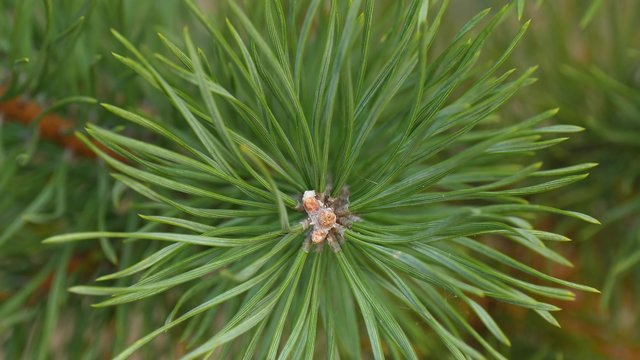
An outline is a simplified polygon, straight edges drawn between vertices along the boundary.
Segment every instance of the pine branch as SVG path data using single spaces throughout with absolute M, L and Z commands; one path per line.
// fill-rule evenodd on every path
M 83 134 L 79 137 L 116 171 L 115 179 L 164 209 L 173 209 L 179 215 L 144 215 L 146 221 L 171 225 L 172 232 L 83 232 L 50 237 L 46 243 L 61 243 L 107 237 L 172 243 L 133 265 L 101 279 L 132 278 L 131 286 L 74 286 L 74 293 L 111 297 L 96 306 L 120 306 L 178 288 L 188 292 L 192 310 L 179 311 L 183 300 L 171 311 L 170 319 L 123 351 L 117 358 L 126 358 L 159 335 L 184 323 L 198 328 L 209 314 L 218 314 L 224 323 L 209 336 L 191 337 L 186 358 L 228 353 L 237 356 L 238 344 L 249 343 L 244 356 L 274 358 L 279 354 L 352 354 L 360 352 L 339 340 L 344 335 L 329 301 L 303 302 L 294 294 L 302 289 L 338 299 L 353 299 L 343 311 L 360 313 L 347 327 L 365 329 L 373 357 L 419 358 L 413 321 L 392 299 L 400 300 L 429 326 L 456 358 L 482 358 L 482 353 L 466 344 L 461 333 L 478 340 L 483 350 L 500 359 L 502 355 L 470 325 L 458 307 L 446 302 L 446 296 L 454 295 L 463 301 L 502 344 L 510 343 L 506 335 L 474 298 L 488 297 L 532 310 L 551 324 L 559 325 L 551 313 L 560 308 L 537 298 L 573 300 L 572 291 L 514 277 L 503 269 L 511 267 L 536 278 L 581 291 L 598 292 L 594 288 L 551 277 L 483 244 L 484 236 L 498 236 L 562 265 L 571 263 L 545 244 L 549 241 L 566 241 L 567 237 L 534 229 L 529 222 L 537 212 L 559 214 L 598 224 L 589 215 L 528 203 L 525 196 L 559 188 L 583 179 L 592 164 L 544 171 L 539 163 L 527 165 L 523 156 L 558 144 L 567 139 L 556 135 L 582 131 L 582 127 L 540 125 L 557 113 L 554 109 L 508 126 L 494 126 L 487 120 L 520 89 L 531 84 L 533 68 L 512 79 L 513 71 L 500 68 L 528 27 L 526 23 L 496 61 L 487 65 L 478 64 L 479 53 L 510 10 L 507 6 L 483 23 L 487 10 L 472 18 L 439 53 L 428 53 L 447 3 L 442 4 L 433 19 L 428 16 L 429 3 L 417 0 L 377 10 L 373 2 L 332 2 L 328 12 L 318 11 L 316 1 L 300 7 L 272 0 L 259 3 L 250 13 L 234 2 L 228 2 L 229 20 L 222 21 L 223 10 L 211 20 L 190 1 L 188 5 L 216 42 L 213 49 L 197 48 L 190 31 L 183 31 L 183 47 L 162 34 L 162 41 L 175 59 L 145 53 L 118 32 L 113 33 L 131 56 L 116 54 L 116 58 L 155 88 L 185 121 L 179 124 L 103 103 L 103 107 L 133 125 L 163 137 L 171 146 L 162 147 L 97 126 L 88 126 L 89 135 L 131 162 L 129 166 L 99 149 Z M 388 29 L 374 27 L 360 32 L 358 16 L 363 7 L 384 23 L 392 9 L 401 14 Z M 204 274 L 216 288 L 215 297 L 202 296 Z M 303 26 L 300 42 L 290 42 L 288 31 Z M 304 336 L 296 337 L 284 324 L 294 320 Z M 318 349 L 317 336 L 326 336 L 331 349 Z M 206 53 L 214 53 L 218 61 L 211 61 Z M 299 25 L 296 17 L 311 19 Z M 310 20 L 323 25 L 311 29 Z M 217 312 L 223 304 L 229 311 Z
M 538 68 L 510 69 L 507 63 L 531 26 L 515 20 L 527 13 L 524 0 L 506 0 L 510 5 L 495 11 L 480 11 L 453 32 L 447 1 L 408 0 L 398 1 L 277 0 L 216 2 L 214 12 L 204 12 L 191 0 L 181 7 L 192 12 L 192 18 L 178 16 L 180 5 L 155 6 L 153 2 L 70 1 L 78 10 L 68 17 L 45 0 L 42 17 L 27 22 L 36 2 L 9 0 L 17 20 L 11 41 L 0 41 L 0 52 L 10 48 L 13 67 L 7 66 L 12 94 L 30 92 L 61 100 L 48 109 L 18 98 L 0 103 L 0 112 L 61 146 L 21 168 L 16 164 L 21 151 L 18 127 L 9 126 L 6 174 L 0 177 L 0 187 L 21 189 L 0 204 L 7 228 L 0 235 L 1 261 L 9 262 L 12 294 L 0 309 L 0 329 L 11 328 L 10 356 L 45 358 L 55 352 L 50 341 L 64 318 L 77 331 L 60 343 L 75 345 L 70 357 L 128 357 L 164 355 L 187 358 L 409 358 L 504 359 L 505 349 L 519 337 L 492 306 L 523 308 L 556 327 L 564 320 L 555 316 L 563 302 L 576 299 L 575 291 L 597 293 L 595 288 L 567 280 L 567 272 L 548 270 L 548 265 L 569 268 L 575 258 L 559 252 L 578 232 L 544 226 L 537 219 L 553 216 L 596 225 L 600 222 L 562 199 L 587 187 L 578 185 L 595 165 L 590 153 L 549 162 L 575 143 L 564 143 L 585 128 L 546 105 L 526 106 L 514 101 L 524 89 L 539 94 L 533 77 Z M 574 83 L 595 84 L 613 96 L 609 101 L 633 110 L 634 87 L 602 71 L 578 68 L 565 71 Z M 49 112 L 73 101 L 67 94 L 86 93 L 102 99 L 96 118 L 73 136 L 80 123 Z M 588 124 L 602 143 L 636 145 L 632 133 L 613 129 L 596 120 Z M 188 25 L 181 33 L 143 21 L 158 16 Z M 61 154 L 69 150 L 103 160 L 72 165 Z M 100 265 L 76 272 L 74 248 Z M 633 252 L 615 267 L 614 276 L 629 270 L 639 257 Z M 628 215 L 636 202 L 604 217 L 608 224 Z M 31 342 L 29 319 L 36 319 L 37 347 L 15 348 Z M 95 306 L 107 309 L 86 311 L 84 296 L 100 297 Z M 50 236 L 42 246 L 24 246 L 20 241 Z M 60 90 L 47 88 L 48 80 L 68 84 Z M 66 57 L 77 40 L 78 55 Z M 75 97 L 82 102 L 97 105 L 96 99 Z M 506 32 L 509 16 L 518 27 Z M 84 322 L 92 329 L 76 335 Z M 113 59 L 99 56 L 114 50 Z M 506 113 L 514 102 L 518 111 Z M 525 100 L 535 104 L 538 94 Z

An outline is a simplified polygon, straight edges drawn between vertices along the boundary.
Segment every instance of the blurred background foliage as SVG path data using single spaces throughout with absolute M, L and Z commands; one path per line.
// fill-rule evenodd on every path
M 566 310 L 557 315 L 563 328 L 555 329 L 528 312 L 495 303 L 483 304 L 511 336 L 512 346 L 507 356 L 516 359 L 635 359 L 640 357 L 640 329 L 637 325 L 640 279 L 640 82 L 640 4 L 637 0 L 596 1 L 516 1 L 522 8 L 522 21 L 514 16 L 505 22 L 503 43 L 498 35 L 490 45 L 499 55 L 524 20 L 531 18 L 533 24 L 507 64 L 520 70 L 538 63 L 538 83 L 523 90 L 502 114 L 506 123 L 556 106 L 561 109 L 554 122 L 581 126 L 587 129 L 566 143 L 543 152 L 545 165 L 560 167 L 587 162 L 600 163 L 588 180 L 540 197 L 536 202 L 588 213 L 603 221 L 602 227 L 565 218 L 547 217 L 539 227 L 569 236 L 575 243 L 556 248 L 574 263 L 574 268 L 559 268 L 526 252 L 511 254 L 555 276 L 601 288 L 602 297 L 578 293 L 577 302 L 556 304 Z M 91 229 L 130 230 L 140 227 L 132 207 L 146 206 L 110 179 L 106 167 L 97 160 L 40 138 L 37 131 L 41 117 L 26 125 L 4 120 L 0 121 L 0 306 L 0 359 L 103 358 L 119 352 L 128 342 L 162 324 L 175 299 L 151 299 L 114 308 L 91 309 L 91 299 L 67 293 L 68 288 L 124 266 L 136 254 L 156 251 L 155 245 L 136 242 L 112 243 L 47 246 L 40 244 L 41 239 L 59 233 Z M 146 112 L 174 112 L 165 101 L 154 102 L 151 89 L 109 55 L 121 48 L 108 30 L 113 27 L 132 42 L 159 51 L 158 30 L 177 34 L 182 26 L 194 23 L 181 1 L 138 0 L 134 1 L 84 0 L 3 0 L 0 9 L 0 119 L 21 103 L 59 113 L 69 120 L 68 135 L 88 121 L 112 126 L 113 116 L 93 105 L 93 98 Z M 500 7 L 505 1 L 453 1 L 444 19 L 442 32 L 454 32 L 461 23 L 484 7 Z M 204 325 L 186 331 L 180 339 L 162 338 L 139 356 L 148 357 L 179 352 L 180 342 L 204 334 Z
M 160 111 L 171 111 L 165 102 L 155 102 L 147 86 L 110 55 L 121 48 L 110 32 L 111 27 L 140 43 L 153 47 L 160 42 L 155 32 L 165 27 L 180 28 L 187 12 L 181 1 L 164 1 L 161 7 L 154 0 L 130 1 L 75 0 L 58 1 L 26 0 L 2 0 L 0 7 L 0 173 L 0 321 L 0 358 L 13 359 L 82 358 L 104 358 L 125 347 L 132 339 L 162 323 L 155 311 L 162 311 L 161 301 L 156 301 L 151 308 L 141 303 L 116 309 L 92 309 L 90 299 L 72 295 L 66 290 L 73 285 L 90 281 L 127 263 L 132 253 L 144 253 L 147 249 L 139 244 L 116 245 L 103 238 L 99 244 L 87 243 L 62 247 L 45 246 L 40 243 L 44 237 L 63 232 L 107 228 L 121 230 L 137 228 L 138 218 L 133 203 L 130 195 L 111 181 L 106 166 L 82 149 L 78 152 L 73 133 L 89 121 L 113 125 L 112 116 L 94 106 L 95 98 L 123 106 Z M 49 115 L 36 117 L 42 110 Z M 51 115 L 54 111 L 63 116 Z
M 516 119 L 531 110 L 556 106 L 561 109 L 556 118 L 558 122 L 582 126 L 587 130 L 574 136 L 565 144 L 543 153 L 545 165 L 566 166 L 578 161 L 599 163 L 587 180 L 556 193 L 540 195 L 537 201 L 563 208 L 568 207 L 596 216 L 603 224 L 597 226 L 555 217 L 546 218 L 541 226 L 567 235 L 575 241 L 572 247 L 564 246 L 558 250 L 574 262 L 573 269 L 548 269 L 552 274 L 578 282 L 585 281 L 598 286 L 604 293 L 599 297 L 579 294 L 576 303 L 558 304 L 567 310 L 558 315 L 562 329 L 541 328 L 538 320 L 525 313 L 518 315 L 506 312 L 501 320 L 514 326 L 508 330 L 523 334 L 513 343 L 512 358 L 615 359 L 637 359 L 640 355 L 640 329 L 638 325 L 640 276 L 640 104 L 640 2 L 632 0 L 610 1 L 528 1 L 524 11 L 524 18 L 532 18 L 532 23 L 527 35 L 510 60 L 511 66 L 520 68 L 529 64 L 538 64 L 538 84 L 523 90 L 517 100 L 509 104 L 510 109 L 503 116 Z M 508 26 L 517 27 L 519 22 L 511 21 Z M 500 47 L 499 42 L 493 42 L 497 52 Z M 503 45 L 510 39 L 505 36 Z M 523 253 L 517 256 L 531 257 Z

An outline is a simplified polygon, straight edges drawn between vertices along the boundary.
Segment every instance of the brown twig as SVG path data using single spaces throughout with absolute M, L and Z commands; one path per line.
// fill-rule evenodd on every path
M 71 151 L 76 155 L 89 158 L 96 158 L 96 154 L 73 134 L 73 130 L 77 129 L 77 124 L 75 120 L 68 119 L 54 113 L 44 115 L 38 124 L 38 130 L 41 137 L 56 143 L 62 147 Z M 16 98 L 0 102 L 0 111 L 8 121 L 13 121 L 28 126 L 45 110 L 37 103 L 33 101 L 27 101 Z M 96 146 L 111 156 L 121 159 L 120 155 L 117 155 L 98 142 L 94 142 Z M 5 91 L 0 85 L 0 95 Z

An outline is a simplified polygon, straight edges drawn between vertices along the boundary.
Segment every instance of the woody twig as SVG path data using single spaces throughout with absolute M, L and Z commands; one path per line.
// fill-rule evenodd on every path
M 96 158 L 96 154 L 73 134 L 78 125 L 76 121 L 51 113 L 43 116 L 37 125 L 40 136 L 55 143 L 79 156 L 90 158 Z M 0 102 L 0 114 L 3 114 L 5 119 L 9 121 L 13 121 L 27 126 L 33 123 L 45 109 L 36 102 L 24 100 L 18 98 L 15 98 Z M 99 148 L 110 154 L 112 153 L 101 144 L 95 143 Z M 4 89 L 0 87 L 0 94 L 4 93 Z

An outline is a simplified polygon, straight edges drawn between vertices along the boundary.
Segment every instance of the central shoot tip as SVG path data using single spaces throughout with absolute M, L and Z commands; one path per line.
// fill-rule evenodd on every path
M 344 189 L 338 198 L 332 198 L 323 194 L 318 194 L 313 190 L 309 190 L 304 192 L 301 203 L 303 210 L 307 213 L 308 217 L 304 223 L 306 227 L 311 229 L 305 240 L 303 247 L 304 251 L 309 251 L 312 245 L 316 245 L 320 248 L 326 240 L 333 251 L 337 252 L 341 250 L 340 246 L 344 241 L 343 235 L 346 227 L 349 227 L 357 218 L 348 212 L 348 192 Z

